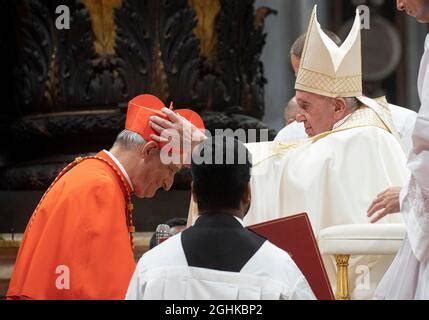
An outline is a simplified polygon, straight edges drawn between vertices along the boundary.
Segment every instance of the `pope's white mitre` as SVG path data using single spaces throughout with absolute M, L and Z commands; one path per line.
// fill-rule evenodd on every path
M 362 95 L 361 48 L 361 40 L 360 33 L 361 25 L 359 11 L 356 9 L 356 16 L 351 30 L 343 44 L 339 47 L 323 32 L 317 18 L 317 6 L 315 6 L 311 15 L 309 26 L 307 32 L 299 69 L 295 85 L 295 89 L 318 94 L 330 97 L 354 97 Z

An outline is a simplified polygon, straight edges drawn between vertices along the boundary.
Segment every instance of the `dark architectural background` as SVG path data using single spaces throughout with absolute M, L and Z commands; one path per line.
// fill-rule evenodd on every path
M 263 68 L 260 57 L 265 41 L 264 18 L 272 12 L 269 8 L 254 9 L 254 0 L 214 0 L 210 1 L 164 0 L 45 0 L 0 0 L 0 31 L 2 104 L 0 111 L 0 131 L 2 135 L 0 157 L 0 232 L 23 232 L 27 221 L 43 192 L 61 169 L 77 156 L 90 154 L 111 146 L 116 135 L 123 129 L 127 102 L 135 96 L 144 93 L 155 94 L 167 104 L 173 100 L 175 107 L 191 108 L 202 115 L 209 130 L 228 128 L 234 129 L 243 128 L 268 129 L 260 120 L 264 114 L 264 83 Z M 177 175 L 173 189 L 167 197 L 162 191 L 154 199 L 136 200 L 135 220 L 138 231 L 151 230 L 158 224 L 171 217 L 188 215 L 190 173 L 185 169 Z M 65 4 L 70 10 L 70 29 L 59 30 L 56 26 L 58 15 L 55 8 Z M 270 138 L 275 135 L 271 129 Z

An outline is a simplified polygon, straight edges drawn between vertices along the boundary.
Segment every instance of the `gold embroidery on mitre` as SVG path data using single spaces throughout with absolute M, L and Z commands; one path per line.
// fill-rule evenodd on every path
M 331 97 L 339 97 L 337 96 L 352 97 L 361 95 L 362 91 L 362 76 L 359 74 L 354 76 L 338 77 L 334 77 L 309 70 L 301 68 L 296 80 L 295 89 L 311 92 Z

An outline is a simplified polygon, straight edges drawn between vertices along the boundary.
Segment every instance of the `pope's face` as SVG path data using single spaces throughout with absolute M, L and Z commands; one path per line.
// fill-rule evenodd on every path
M 173 183 L 175 174 L 180 170 L 181 166 L 176 164 L 163 164 L 160 159 L 160 152 L 159 149 L 151 153 L 146 157 L 144 159 L 139 167 L 137 178 L 133 183 L 135 195 L 140 198 L 150 198 L 154 197 L 158 189 L 163 188 L 166 192 L 170 189 Z
M 311 137 L 324 132 L 332 130 L 334 125 L 336 122 L 334 111 L 335 111 L 335 107 L 330 98 L 316 94 L 297 90 L 296 93 L 296 98 L 299 108 L 295 121 L 304 123 L 305 130 L 308 136 Z
M 418 22 L 424 23 L 428 23 L 429 21 L 429 0 L 397 0 L 397 9 L 400 11 L 406 11 L 407 14 L 413 17 L 415 17 Z

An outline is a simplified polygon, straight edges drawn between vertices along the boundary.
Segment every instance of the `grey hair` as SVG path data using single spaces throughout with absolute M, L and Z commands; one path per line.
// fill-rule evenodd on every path
M 130 149 L 136 148 L 146 143 L 146 142 L 142 136 L 137 133 L 134 132 L 126 129 L 122 131 L 121 131 L 117 137 L 114 143 L 113 147 L 121 147 L 125 148 Z
M 348 106 L 351 110 L 353 112 L 360 108 L 362 104 L 361 103 L 356 97 L 347 97 L 345 98 L 344 98 Z
M 346 97 L 342 98 L 344 99 L 348 108 L 353 112 L 360 108 L 362 105 L 362 103 L 355 97 Z M 337 98 L 332 98 L 325 96 L 325 99 L 332 101 L 336 99 Z

